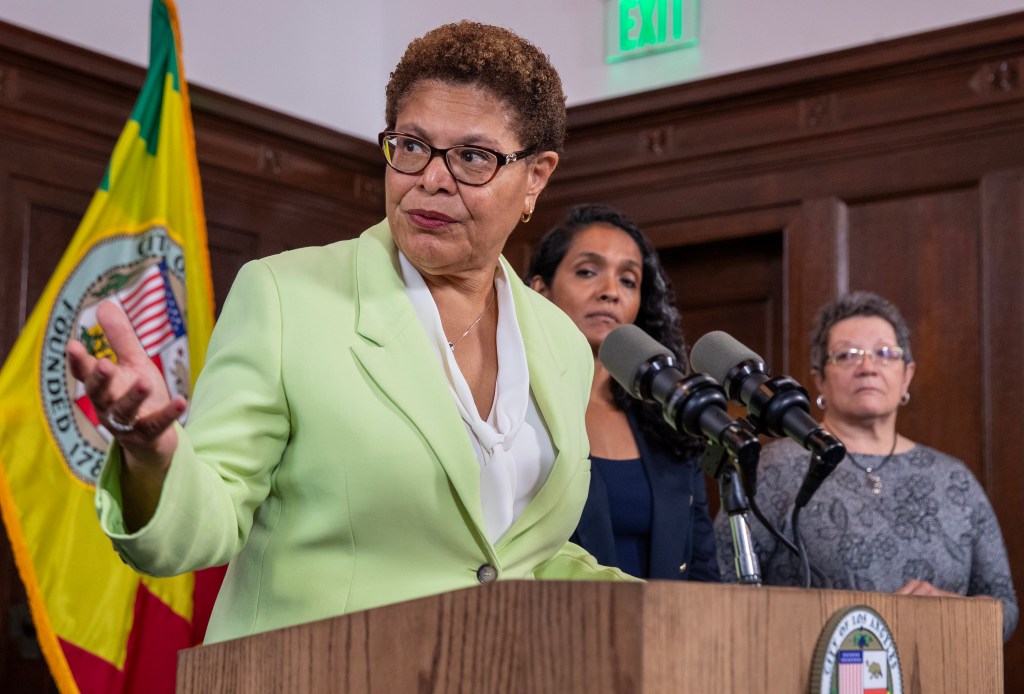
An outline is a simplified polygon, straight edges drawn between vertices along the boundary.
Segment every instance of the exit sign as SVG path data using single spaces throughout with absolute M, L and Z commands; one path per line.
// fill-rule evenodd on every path
M 605 0 L 606 10 L 606 62 L 613 62 L 692 46 L 698 44 L 699 0 Z

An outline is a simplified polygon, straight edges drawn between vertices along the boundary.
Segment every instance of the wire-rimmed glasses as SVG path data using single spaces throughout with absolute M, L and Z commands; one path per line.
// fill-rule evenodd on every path
M 899 347 L 882 346 L 867 350 L 860 348 L 853 347 L 846 349 L 829 351 L 826 356 L 829 363 L 842 368 L 849 368 L 863 364 L 865 359 L 870 357 L 873 363 L 886 367 L 891 362 L 901 361 L 905 350 Z

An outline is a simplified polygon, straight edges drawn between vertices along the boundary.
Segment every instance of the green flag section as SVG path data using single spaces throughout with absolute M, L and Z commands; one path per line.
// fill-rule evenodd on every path
M 81 385 L 70 374 L 64 350 L 69 340 L 81 340 L 95 356 L 109 355 L 109 348 L 94 315 L 99 301 L 114 300 L 125 310 L 145 351 L 163 373 L 171 393 L 188 397 L 204 356 L 214 317 L 206 233 L 188 95 L 181 63 L 176 9 L 172 0 L 153 0 L 150 60 L 146 80 L 133 111 L 116 144 L 106 174 L 76 232 L 0 371 L 0 507 L 21 578 L 25 584 L 42 651 L 61 692 L 173 692 L 176 651 L 199 642 L 219 579 L 219 571 L 159 579 L 140 576 L 122 563 L 101 531 L 93 503 L 94 486 L 112 436 L 98 421 Z

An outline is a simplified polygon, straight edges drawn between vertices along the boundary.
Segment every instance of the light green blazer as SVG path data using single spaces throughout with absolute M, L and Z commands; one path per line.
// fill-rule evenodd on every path
M 582 549 L 566 542 L 578 522 L 587 493 L 590 473 L 584 419 L 593 370 L 592 354 L 582 335 L 560 310 L 515 280 L 511 284 L 529 366 L 531 390 L 558 453 L 550 475 L 534 499 L 495 546 L 486 537 L 479 490 L 480 468 L 435 352 L 413 310 L 397 268 L 396 252 L 386 220 L 351 241 L 293 251 L 246 264 L 238 274 L 212 336 L 208 356 L 154 517 L 138 533 L 126 534 L 120 510 L 119 451 L 113 451 L 102 473 L 95 498 L 102 525 L 127 563 L 143 572 L 164 577 L 231 561 L 208 629 L 207 642 L 217 641 L 479 584 L 476 572 L 483 564 L 496 568 L 499 579 L 558 578 L 628 579 L 618 570 L 602 567 Z M 516 275 L 503 259 L 510 279 Z

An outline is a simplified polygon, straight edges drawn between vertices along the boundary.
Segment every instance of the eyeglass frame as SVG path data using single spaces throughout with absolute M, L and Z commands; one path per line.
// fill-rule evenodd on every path
M 877 348 L 866 350 L 862 348 L 852 347 L 841 350 L 832 350 L 826 353 L 826 360 L 829 364 L 843 368 L 862 365 L 870 353 L 872 362 L 883 366 L 887 366 L 898 361 L 903 361 L 905 350 L 901 347 L 882 346 Z M 849 361 L 840 362 L 837 357 L 842 354 L 857 355 Z M 878 352 L 886 350 L 891 356 L 879 356 Z
M 484 186 L 492 181 L 503 166 L 522 160 L 538 151 L 536 148 L 521 150 L 506 154 L 493 149 L 477 145 L 459 144 L 444 148 L 437 148 L 419 137 L 398 131 L 385 130 L 378 134 L 378 143 L 383 153 L 385 139 L 394 136 L 399 136 L 408 138 L 424 145 L 430 150 L 430 155 L 422 167 L 415 171 L 404 171 L 397 168 L 385 154 L 385 161 L 390 168 L 400 173 L 408 175 L 417 175 L 423 172 L 430 164 L 436 156 L 440 155 L 448 171 L 457 182 L 466 185 L 476 187 Z M 473 183 L 462 180 L 453 170 L 451 165 L 447 158 L 448 151 L 461 148 L 465 148 L 477 150 L 490 154 L 496 158 L 496 166 L 490 177 L 485 181 L 478 183 Z

